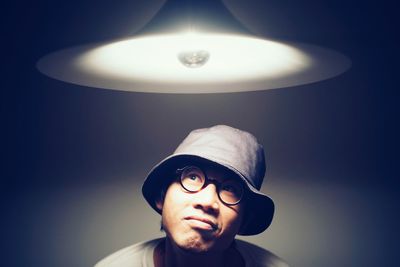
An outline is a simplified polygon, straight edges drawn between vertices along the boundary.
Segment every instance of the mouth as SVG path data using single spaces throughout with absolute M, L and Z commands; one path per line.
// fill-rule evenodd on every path
M 218 225 L 216 223 L 209 219 L 204 217 L 196 216 L 189 216 L 184 218 L 190 225 L 193 228 L 199 229 L 201 230 L 214 231 L 218 229 Z

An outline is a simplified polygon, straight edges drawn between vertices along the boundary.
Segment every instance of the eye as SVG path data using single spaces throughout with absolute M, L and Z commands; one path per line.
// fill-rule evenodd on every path
M 183 182 L 185 182 L 195 184 L 197 183 L 202 184 L 204 180 L 203 175 L 201 173 L 193 171 L 192 172 L 184 173 L 181 178 Z
M 201 178 L 197 175 L 199 174 L 191 173 L 193 174 L 189 174 L 187 178 L 188 179 L 192 180 L 193 182 L 200 181 L 201 181 Z
M 240 190 L 238 186 L 236 185 L 228 184 L 226 185 L 222 185 L 224 186 L 220 189 L 227 192 L 228 192 L 232 194 L 238 194 L 236 193 L 240 192 Z
M 228 181 L 226 182 L 225 182 L 221 185 L 220 194 L 221 199 L 226 203 L 230 204 L 234 204 L 241 200 L 244 191 L 243 187 L 241 183 L 236 181 Z
M 204 184 L 205 180 L 205 176 L 204 174 L 199 168 L 195 167 L 188 167 L 186 168 L 185 168 L 181 175 L 181 183 L 184 188 L 189 191 L 194 192 L 201 190 L 201 189 Z

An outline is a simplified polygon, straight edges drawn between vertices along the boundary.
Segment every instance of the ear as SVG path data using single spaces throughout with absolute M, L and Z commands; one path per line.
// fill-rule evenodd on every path
M 162 198 L 160 198 L 156 200 L 156 204 L 157 210 L 158 208 L 161 212 L 162 211 L 164 199 Z
M 242 204 L 242 208 L 241 213 L 242 211 L 241 225 L 239 231 L 240 232 L 242 232 L 242 229 L 246 229 L 248 227 L 249 223 L 253 218 L 253 215 L 248 208 L 248 201 L 244 200 Z
M 158 208 L 161 212 L 163 208 L 163 205 L 165 197 L 165 190 L 163 190 L 165 189 L 161 190 L 161 192 L 159 196 L 156 200 L 155 202 L 156 204 L 157 210 Z

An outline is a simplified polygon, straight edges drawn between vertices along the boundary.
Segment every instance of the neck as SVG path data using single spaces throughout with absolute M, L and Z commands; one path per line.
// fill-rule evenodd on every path
M 244 261 L 239 252 L 232 246 L 225 251 L 221 252 L 192 253 L 183 250 L 173 244 L 168 238 L 168 237 L 158 245 L 154 254 L 154 259 L 155 267 L 181 267 L 185 266 L 198 267 L 216 267 L 229 266 L 236 267 L 245 266 Z

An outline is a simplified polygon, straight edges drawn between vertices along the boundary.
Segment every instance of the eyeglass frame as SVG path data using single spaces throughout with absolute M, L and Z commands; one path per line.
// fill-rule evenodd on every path
M 211 183 L 213 183 L 216 187 L 217 195 L 220 201 L 225 205 L 229 206 L 233 206 L 237 205 L 244 199 L 246 191 L 245 188 L 246 188 L 243 184 L 243 182 L 239 181 L 242 189 L 242 193 L 240 198 L 237 202 L 233 203 L 228 203 L 221 198 L 220 194 L 220 190 L 221 186 L 225 181 L 221 182 L 215 179 L 209 178 L 206 172 L 200 167 L 193 165 L 189 165 L 182 168 L 178 168 L 176 171 L 177 177 L 182 188 L 189 192 L 194 193 L 200 192 L 202 190 L 206 187 Z M 182 175 L 186 169 L 190 168 L 194 168 L 192 167 L 199 169 L 204 175 L 205 180 L 204 183 L 199 190 L 195 191 L 187 189 L 183 184 L 182 181 Z

